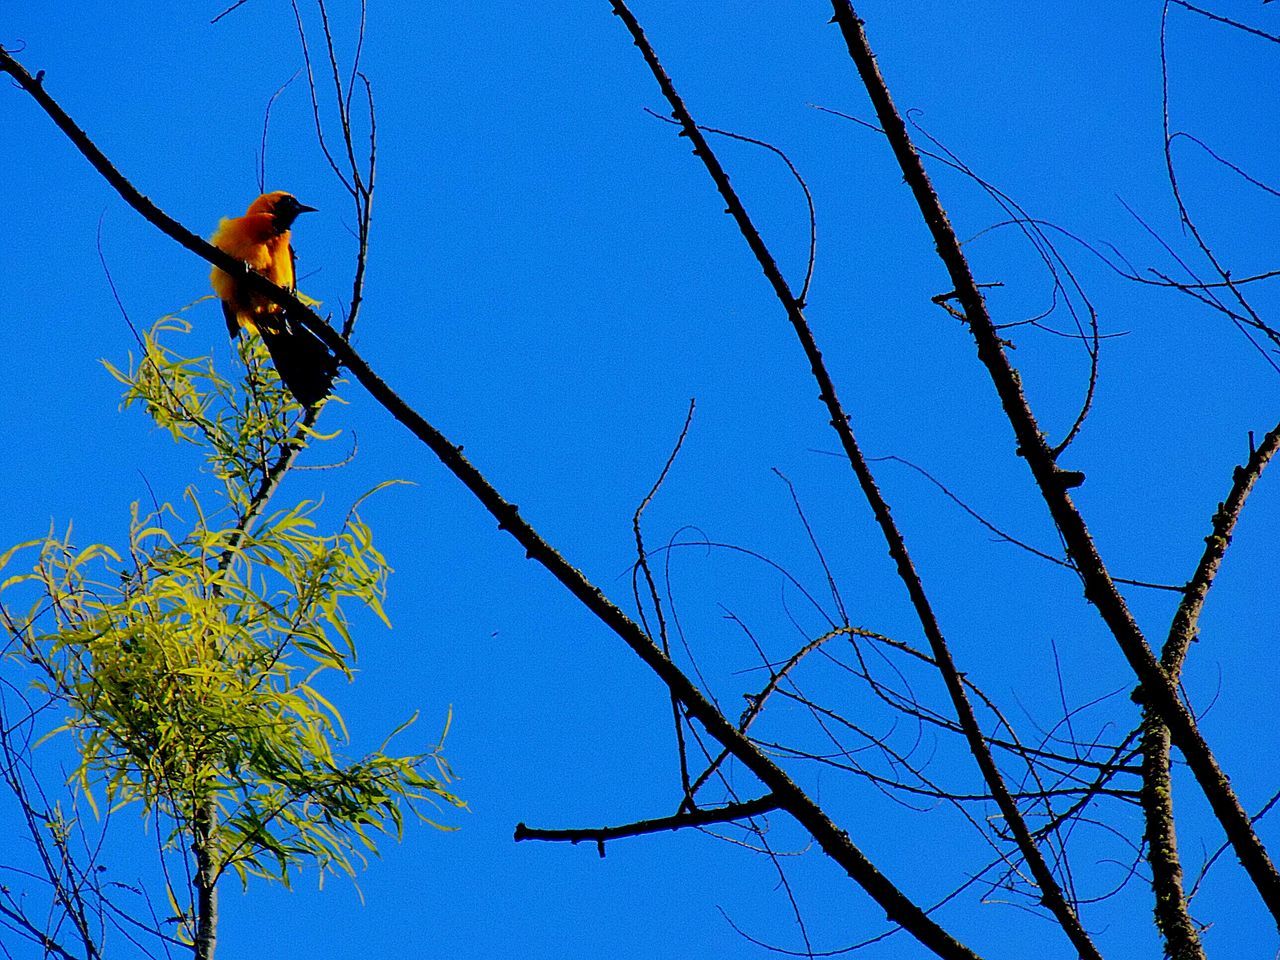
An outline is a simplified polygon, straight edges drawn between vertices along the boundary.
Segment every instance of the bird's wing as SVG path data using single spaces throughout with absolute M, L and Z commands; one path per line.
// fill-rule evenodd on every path
M 259 324 L 258 330 L 271 356 L 276 372 L 301 407 L 308 408 L 315 407 L 328 396 L 338 371 L 336 362 L 323 343 L 313 333 L 296 323 L 278 328 Z
M 236 308 L 230 301 L 222 300 L 222 306 L 224 317 L 230 337 L 234 342 L 237 338 L 240 331 L 240 325 Z

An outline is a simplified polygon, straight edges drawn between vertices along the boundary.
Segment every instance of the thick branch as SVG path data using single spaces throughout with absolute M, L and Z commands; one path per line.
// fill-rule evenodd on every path
M 1150 714 L 1143 719 L 1143 780 L 1142 803 L 1146 820 L 1146 836 L 1156 904 L 1156 917 L 1172 960 L 1200 960 L 1203 956 L 1198 931 L 1188 912 L 1183 883 L 1183 872 L 1177 846 L 1173 803 L 1169 729 Z M 1171 679 L 1177 681 L 1191 643 L 1195 640 L 1199 617 L 1228 547 L 1241 512 L 1260 475 L 1280 447 L 1280 425 L 1276 426 L 1252 452 L 1244 465 L 1234 469 L 1232 488 L 1213 516 L 1204 551 L 1171 624 L 1169 635 L 1163 648 L 1161 660 Z
M 970 750 L 1040 888 L 1045 905 L 1050 909 L 1082 957 L 1100 957 L 1037 845 L 990 752 L 956 666 L 903 539 L 856 440 L 798 298 L 792 292 L 700 128 L 691 115 L 635 17 L 623 0 L 611 0 L 614 12 L 623 20 L 673 111 L 673 117 L 681 126 L 681 134 L 694 143 L 694 152 L 705 165 L 741 233 L 755 255 L 800 340 L 833 426 L 883 535 L 930 644 Z
M 604 857 L 604 843 L 609 840 L 694 827 L 701 827 L 747 819 L 779 808 L 779 800 L 771 794 L 759 798 L 718 808 L 707 808 L 660 818 L 650 819 L 612 827 L 569 829 L 549 829 L 529 828 L 522 822 L 516 825 L 514 836 L 516 842 L 532 840 L 568 842 L 575 844 L 585 841 L 597 842 L 600 856 Z
M 217 818 L 216 810 L 208 799 L 202 799 L 197 802 L 191 826 L 192 832 L 192 846 L 197 867 L 194 882 L 196 890 L 196 908 L 194 946 L 195 960 L 213 960 L 217 939 L 217 869 L 213 849 Z
M 1198 621 L 1209 592 L 1215 580 L 1245 503 L 1265 468 L 1280 448 L 1280 424 L 1263 437 L 1261 445 L 1252 450 L 1245 464 L 1234 469 L 1232 486 L 1227 498 L 1220 504 L 1211 521 L 1211 534 L 1205 539 L 1206 546 L 1172 622 L 1170 632 L 1162 651 L 1161 660 L 1171 679 L 1176 681 L 1189 647 L 1196 637 Z
M 1066 543 L 1069 554 L 1082 578 L 1085 596 L 1097 608 L 1142 685 L 1144 699 L 1168 725 L 1174 743 L 1179 747 L 1237 854 L 1276 922 L 1280 925 L 1280 876 L 1229 782 L 1170 678 L 1140 631 L 1096 549 L 1085 522 L 1074 505 L 1022 389 L 1021 379 L 1010 363 L 960 245 L 882 77 L 859 18 L 848 0 L 832 0 L 834 16 L 884 131 L 936 244 L 938 254 L 947 269 L 977 347 L 978 357 L 987 368 L 1015 434 L 1020 455 L 1026 459 L 1045 502 Z
M 566 589 L 631 648 L 686 706 L 690 715 L 762 781 L 777 798 L 779 807 L 795 817 L 828 855 L 884 909 L 889 920 L 900 925 L 941 958 L 972 960 L 978 956 L 954 939 L 890 881 L 808 795 L 726 719 L 644 631 L 537 533 L 534 529 L 445 436 L 400 398 L 330 325 L 317 316 L 291 292 L 276 286 L 241 262 L 198 237 L 162 211 L 127 181 L 43 89 L 41 80 L 31 76 L 11 55 L 0 49 L 0 72 L 9 73 L 37 102 L 131 207 L 172 239 L 281 306 L 317 335 L 377 402 L 433 452 L 513 538 Z
M 1152 871 L 1151 884 L 1154 897 L 1154 914 L 1157 926 L 1165 941 L 1165 951 L 1170 960 L 1205 960 L 1197 928 L 1188 910 L 1183 880 L 1183 870 L 1178 850 L 1174 807 L 1173 803 L 1169 729 L 1147 709 L 1143 718 L 1141 743 L 1143 771 L 1140 801 L 1145 823 L 1146 855 Z

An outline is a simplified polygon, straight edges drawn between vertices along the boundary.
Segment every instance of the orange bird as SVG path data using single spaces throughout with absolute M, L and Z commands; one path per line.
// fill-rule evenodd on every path
M 314 407 L 329 394 L 337 365 L 322 341 L 302 325 L 289 317 L 284 309 L 217 267 L 211 273 L 212 287 L 221 301 L 230 336 L 234 341 L 242 328 L 262 337 L 282 381 L 302 407 Z M 296 293 L 295 259 L 290 240 L 290 230 L 298 215 L 314 210 L 285 191 L 277 191 L 258 196 L 243 216 L 222 219 L 211 239 L 212 244 L 235 257 L 277 285 Z

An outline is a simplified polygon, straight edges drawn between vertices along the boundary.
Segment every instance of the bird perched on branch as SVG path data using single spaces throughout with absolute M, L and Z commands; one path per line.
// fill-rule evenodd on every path
M 282 307 L 216 266 L 211 273 L 212 288 L 221 300 L 229 333 L 234 341 L 242 328 L 262 337 L 281 380 L 300 405 L 311 409 L 328 395 L 337 372 L 335 361 L 321 340 Z M 258 196 L 243 216 L 223 219 L 210 241 L 282 288 L 296 292 L 295 259 L 290 240 L 290 230 L 298 215 L 314 210 L 285 191 L 277 191 Z

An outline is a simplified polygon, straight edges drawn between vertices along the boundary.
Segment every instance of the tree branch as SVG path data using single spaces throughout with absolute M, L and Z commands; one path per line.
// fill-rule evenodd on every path
M 196 960 L 213 960 L 217 939 L 218 910 L 216 885 L 218 870 L 213 847 L 217 818 L 216 809 L 208 798 L 198 798 L 196 804 L 192 824 L 192 847 L 197 866 L 195 881 L 196 893 L 196 909 L 194 947 Z
M 1157 923 L 1166 942 L 1169 956 L 1175 960 L 1199 960 L 1204 956 L 1197 927 L 1188 913 L 1175 827 L 1170 756 L 1170 736 L 1168 728 L 1149 712 L 1144 718 L 1142 743 L 1143 759 L 1142 799 Z M 1160 658 L 1172 680 L 1177 681 L 1191 643 L 1195 640 L 1199 617 L 1245 504 L 1263 470 L 1280 448 L 1280 425 L 1276 426 L 1234 471 L 1231 489 L 1213 516 L 1204 551 L 1174 617 Z
M 633 823 L 611 827 L 570 829 L 549 829 L 529 828 L 522 822 L 517 824 L 514 834 L 514 841 L 534 840 L 568 842 L 575 845 L 586 840 L 597 843 L 600 856 L 605 856 L 604 845 L 606 841 L 621 838 L 738 821 L 763 814 L 779 808 L 779 801 L 773 794 L 769 794 L 753 800 L 730 804 L 724 807 L 699 809 L 670 816 L 638 821 Z
M 220 250 L 181 225 L 138 191 L 43 89 L 41 73 L 34 78 L 6 51 L 0 48 L 0 72 L 9 74 L 45 111 L 84 156 L 133 209 L 176 242 L 280 306 L 320 338 L 372 397 L 436 455 L 513 538 L 581 603 L 631 648 L 686 706 L 697 721 L 762 781 L 778 799 L 779 808 L 787 811 L 807 829 L 822 849 L 884 909 L 888 918 L 901 925 L 938 956 L 950 960 L 974 960 L 978 956 L 946 932 L 886 877 L 816 803 L 721 713 L 640 627 L 537 533 L 519 513 L 463 455 L 461 450 L 395 393 L 330 325 L 303 304 L 294 293 L 275 285 L 242 262 Z
M 970 750 L 1043 894 L 1043 900 L 1083 958 L 1101 958 L 1041 853 L 988 748 L 957 668 L 904 541 L 856 440 L 798 298 L 792 292 L 698 124 L 694 120 L 631 10 L 623 0 L 610 0 L 615 14 L 623 20 L 682 128 L 680 133 L 694 143 L 694 154 L 700 158 L 726 203 L 726 212 L 733 217 L 785 311 L 801 343 L 840 442 L 885 539 L 931 647 Z
M 1273 918 L 1280 924 L 1280 876 L 1255 831 L 1248 816 L 1176 688 L 1136 624 L 1096 548 L 1084 520 L 1072 502 L 1050 450 L 1025 397 L 1019 375 L 1011 365 L 958 240 L 881 75 L 860 20 L 848 0 L 831 0 L 834 16 L 883 129 L 937 247 L 938 254 L 949 273 L 982 362 L 989 373 L 1017 439 L 1019 452 L 1027 461 L 1044 500 L 1067 545 L 1068 552 L 1082 578 L 1086 598 L 1095 605 L 1141 683 L 1145 701 L 1162 717 Z

